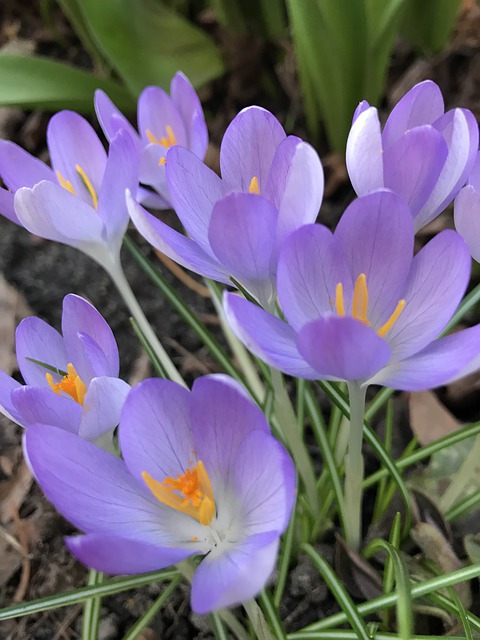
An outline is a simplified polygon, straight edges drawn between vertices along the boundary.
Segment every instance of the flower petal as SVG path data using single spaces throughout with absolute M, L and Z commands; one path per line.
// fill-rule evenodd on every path
M 18 412 L 11 399 L 11 393 L 15 390 L 22 387 L 20 383 L 4 372 L 5 371 L 0 370 L 0 413 L 19 425 L 24 426 L 22 415 Z
M 14 194 L 11 192 L 1 187 L 0 188 L 0 214 L 7 218 L 12 222 L 22 227 L 22 224 L 16 215 L 14 204 Z
M 373 329 L 350 317 L 329 316 L 319 319 L 306 325 L 299 333 L 297 341 L 298 349 L 305 359 L 317 372 L 317 378 L 327 378 L 331 379 L 362 382 L 374 375 L 389 362 L 391 354 L 390 347 Z
M 235 485 L 235 494 L 243 510 L 242 517 L 242 523 L 245 528 L 247 535 L 262 533 L 267 530 L 275 530 L 282 533 L 287 527 L 295 500 L 296 488 L 296 472 L 292 460 L 282 445 L 267 432 L 258 430 L 249 434 L 241 443 L 238 449 L 234 467 Z
M 471 261 L 467 247 L 461 237 L 452 230 L 445 230 L 436 236 L 415 256 L 407 282 L 404 297 L 406 304 L 400 316 L 386 337 L 391 346 L 396 359 L 403 359 L 426 347 L 442 330 L 450 319 L 461 300 L 469 281 Z
M 183 225 L 192 239 L 199 243 L 203 250 L 210 254 L 211 250 L 208 238 L 208 229 L 213 208 L 216 202 L 229 193 L 227 188 L 220 178 L 191 152 L 178 146 L 169 150 L 166 168 L 166 176 L 169 193 L 174 208 Z
M 148 212 L 136 202 L 132 196 L 127 191 L 127 205 L 132 220 L 140 234 L 154 247 L 179 264 L 210 279 L 226 283 L 230 283 L 229 275 L 218 262 L 209 255 L 195 242 L 189 238 L 177 232 Z
M 455 200 L 454 209 L 454 217 L 456 230 L 463 238 L 466 243 L 473 258 L 478 262 L 480 261 L 480 194 L 472 185 L 468 185 L 460 191 Z
M 236 116 L 227 129 L 221 144 L 220 157 L 221 172 L 222 178 L 229 189 L 248 192 L 252 178 L 257 178 L 261 195 L 267 184 L 268 176 L 277 147 L 285 139 L 286 135 L 278 120 L 268 111 L 260 107 L 252 106 L 244 109 Z
M 133 539 L 123 538 L 113 534 L 102 534 L 92 533 L 87 535 L 67 537 L 65 541 L 68 548 L 84 565 L 109 574 L 128 575 L 160 570 L 173 565 L 193 555 L 192 550 L 158 546 Z
M 231 471 L 236 465 L 237 455 L 242 442 L 252 431 L 261 431 L 270 432 L 269 426 L 263 414 L 256 404 L 249 398 L 244 388 L 226 375 L 210 375 L 199 378 L 195 381 L 192 389 L 190 411 L 194 448 L 199 459 L 203 461 L 208 472 L 222 480 L 222 485 L 226 484 Z
M 389 319 L 401 298 L 413 255 L 413 243 L 414 239 L 412 218 L 409 208 L 401 198 L 388 190 L 379 190 L 355 200 L 345 211 L 337 226 L 334 235 L 340 244 L 354 281 L 364 272 L 368 288 L 368 318 L 374 328 L 378 329 Z
M 286 323 L 253 304 L 241 298 L 237 295 L 226 293 L 224 297 L 224 305 L 226 316 L 233 331 L 248 349 L 266 363 L 290 375 L 310 379 L 318 379 L 318 374 L 305 360 L 300 354 L 296 345 L 296 332 Z
M 49 425 L 63 429 L 72 433 L 78 434 L 82 413 L 82 406 L 70 397 L 58 395 L 49 388 L 41 387 L 22 386 L 12 391 L 11 400 L 22 419 L 22 424 L 27 427 L 38 424 Z
M 171 98 L 174 104 L 181 116 L 186 129 L 187 139 L 186 146 L 196 155 L 203 160 L 208 146 L 208 130 L 200 101 L 193 87 L 188 79 L 182 72 L 178 71 L 172 79 L 170 88 Z
M 352 185 L 357 195 L 361 196 L 384 186 L 383 161 L 383 145 L 380 124 L 377 111 L 373 106 L 358 115 L 352 126 L 347 140 L 346 153 L 346 165 Z
M 125 129 L 135 141 L 138 152 L 140 140 L 137 132 L 128 120 L 114 104 L 104 91 L 97 89 L 94 94 L 94 103 L 96 115 L 102 130 L 109 142 L 112 140 L 121 129 Z
M 264 586 L 268 580 L 273 570 L 278 550 L 279 541 L 277 532 L 268 532 L 248 537 L 240 543 L 231 546 L 231 550 L 220 553 L 211 553 L 205 557 L 197 569 L 192 582 L 191 603 L 193 611 L 199 614 L 204 614 L 222 608 L 239 604 L 255 596 Z
M 78 434 L 81 437 L 93 441 L 108 431 L 112 431 L 119 424 L 121 412 L 126 399 L 131 387 L 124 381 L 118 378 L 106 377 L 94 377 L 89 385 L 84 399 L 83 410 L 79 427 Z
M 418 126 L 426 124 L 432 124 L 444 114 L 444 103 L 442 94 L 438 86 L 434 82 L 427 80 L 416 85 L 402 97 L 392 111 L 386 122 L 383 134 L 385 149 L 399 139 L 406 131 Z
M 297 332 L 303 325 L 318 318 L 323 314 L 335 312 L 336 285 L 341 282 L 343 286 L 345 299 L 350 300 L 353 287 L 350 272 L 344 259 L 340 244 L 335 237 L 326 227 L 316 224 L 302 226 L 285 241 L 280 254 L 277 275 L 277 283 L 279 300 L 286 318 Z
M 142 472 L 146 471 L 158 481 L 162 481 L 165 477 L 181 475 L 192 464 L 193 444 L 190 423 L 190 392 L 179 385 L 170 381 L 157 379 L 148 379 L 136 386 L 130 393 L 124 405 L 119 428 L 120 447 L 129 470 L 143 485 Z
M 63 339 L 59 332 L 38 317 L 28 317 L 20 322 L 15 334 L 17 359 L 18 365 L 26 384 L 34 386 L 49 387 L 46 378 L 47 369 L 28 360 L 34 359 L 59 369 L 65 371 L 68 361 Z
M 55 114 L 50 120 L 47 130 L 47 140 L 52 166 L 55 172 L 59 172 L 64 179 L 70 182 L 76 195 L 92 207 L 92 197 L 80 173 L 76 168 L 78 166 L 82 169 L 93 187 L 97 195 L 99 194 L 105 169 L 107 157 L 104 147 L 91 125 L 81 116 L 74 112 L 66 110 Z
M 258 298 L 263 307 L 267 307 L 271 304 L 275 291 L 274 275 L 276 265 L 272 265 L 272 255 L 275 242 L 277 219 L 277 210 L 269 201 L 258 195 L 247 193 L 234 193 L 217 202 L 212 213 L 208 238 L 213 252 L 227 272 L 240 282 L 254 295 Z
M 185 125 L 177 108 L 168 94 L 162 88 L 155 86 L 149 86 L 144 89 L 139 97 L 137 114 L 138 118 L 138 131 L 146 142 L 149 138 L 147 130 L 159 141 L 163 138 L 169 138 L 169 133 L 166 127 L 170 127 L 175 137 L 175 145 L 188 146 L 188 140 Z
M 33 156 L 16 144 L 5 140 L 0 140 L 0 176 L 7 187 L 12 193 L 22 187 L 32 187 L 40 181 L 45 180 L 56 181 L 55 174 L 44 162 Z

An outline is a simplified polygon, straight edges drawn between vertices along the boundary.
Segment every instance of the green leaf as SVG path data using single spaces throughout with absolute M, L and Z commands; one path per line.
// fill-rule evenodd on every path
M 146 85 L 153 84 L 167 89 L 172 77 L 178 70 L 182 70 L 189 78 L 194 86 L 199 86 L 223 73 L 223 65 L 216 47 L 207 35 L 170 9 L 154 0 L 84 0 L 79 4 L 85 23 L 98 47 L 116 70 L 132 93 L 138 95 Z
M 17 106 L 27 108 L 38 108 L 52 110 L 67 108 L 86 113 L 93 113 L 93 96 L 95 89 L 101 88 L 110 96 L 120 109 L 128 111 L 134 108 L 135 104 L 131 95 L 115 81 L 101 79 L 90 72 L 84 71 L 63 63 L 44 58 L 0 53 L 0 106 Z
M 461 0 L 421 0 L 408 0 L 406 13 L 402 30 L 404 36 L 412 43 L 428 54 L 440 52 L 446 44 L 452 31 L 461 2 Z

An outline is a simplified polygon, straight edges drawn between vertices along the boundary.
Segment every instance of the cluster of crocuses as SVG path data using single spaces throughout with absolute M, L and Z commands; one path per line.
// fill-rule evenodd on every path
M 156 87 L 146 88 L 138 102 L 138 132 L 101 91 L 94 101 L 99 122 L 109 142 L 108 154 L 90 124 L 78 114 L 64 111 L 52 117 L 47 134 L 52 169 L 7 140 L 0 142 L 0 174 L 7 188 L 0 190 L 0 213 L 37 235 L 82 249 L 113 274 L 120 263 L 120 248 L 129 219 L 152 245 L 186 268 L 249 294 L 225 293 L 225 313 L 236 335 L 259 359 L 287 374 L 308 379 L 346 380 L 354 391 L 375 383 L 409 391 L 447 383 L 480 367 L 480 325 L 439 338 L 460 302 L 469 281 L 471 254 L 480 259 L 480 174 L 477 124 L 471 113 L 460 108 L 445 112 L 441 92 L 433 82 L 419 83 L 395 106 L 382 131 L 376 109 L 362 102 L 355 113 L 347 148 L 347 168 L 358 198 L 347 208 L 334 232 L 316 222 L 323 195 L 323 170 L 315 149 L 295 136 L 288 136 L 274 115 L 259 107 L 244 108 L 227 128 L 220 150 L 221 178 L 203 163 L 209 137 L 199 101 L 188 80 L 179 72 L 172 81 L 171 95 Z M 222 374 L 197 379 L 191 391 L 172 381 L 149 379 L 132 389 L 119 378 L 119 355 L 113 334 L 97 310 L 73 293 L 64 299 L 61 334 L 38 318 L 26 318 L 17 329 L 17 358 L 25 386 L 1 373 L 0 400 L 4 413 L 26 428 L 24 452 L 45 495 L 85 534 L 67 539 L 68 547 L 88 566 L 110 573 L 137 573 L 162 568 L 194 556 L 204 555 L 192 582 L 192 607 L 200 614 L 247 600 L 262 589 L 273 570 L 280 537 L 288 523 L 295 497 L 295 470 L 287 451 L 275 440 L 261 411 L 240 385 Z M 440 213 L 454 200 L 457 231 L 443 230 L 414 256 L 414 233 Z M 144 208 L 174 208 L 188 235 L 179 234 Z M 112 436 L 118 425 L 119 451 Z

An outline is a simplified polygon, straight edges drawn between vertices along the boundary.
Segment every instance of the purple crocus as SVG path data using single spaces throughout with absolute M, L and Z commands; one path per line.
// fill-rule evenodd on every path
M 220 149 L 221 178 L 211 170 L 194 154 L 181 147 L 172 148 L 167 155 L 166 173 L 171 201 L 189 237 L 177 232 L 147 212 L 130 197 L 128 204 L 131 216 L 140 233 L 155 247 L 180 264 L 208 278 L 230 284 L 232 277 L 241 284 L 267 308 L 275 302 L 275 277 L 279 248 L 284 238 L 293 230 L 316 219 L 323 195 L 323 172 L 320 160 L 312 147 L 294 136 L 287 136 L 277 119 L 269 112 L 259 107 L 250 107 L 240 112 L 227 129 Z
M 470 251 L 473 258 L 478 262 L 480 261 L 480 153 L 478 153 L 476 160 L 466 186 L 462 188 L 455 200 L 454 205 L 454 216 L 455 226 L 457 230 L 464 239 Z
M 22 385 L 0 370 L 0 411 L 22 426 L 29 427 L 38 423 L 52 425 L 71 432 L 89 440 L 95 440 L 118 425 L 121 409 L 131 386 L 119 378 L 119 358 L 117 346 L 112 331 L 104 319 L 90 303 L 78 296 L 69 293 L 63 300 L 62 335 L 38 317 L 30 317 L 23 320 L 16 330 L 16 350 L 18 366 L 26 384 Z
M 125 189 L 136 190 L 138 181 L 134 141 L 126 130 L 120 130 L 112 140 L 108 157 L 100 140 L 91 126 L 82 116 L 70 111 L 62 111 L 52 117 L 47 128 L 47 139 L 52 168 L 29 154 L 16 144 L 4 140 L 0 141 L 0 176 L 9 190 L 0 189 L 0 213 L 38 236 L 63 243 L 78 248 L 107 268 L 118 261 L 121 244 L 129 219 L 125 201 Z
M 108 573 L 131 574 L 161 569 L 192 556 L 205 556 L 197 569 L 192 582 L 192 609 L 201 614 L 248 600 L 263 588 L 274 567 L 280 536 L 287 526 L 295 496 L 295 472 L 290 458 L 282 446 L 272 437 L 265 417 L 236 382 L 224 375 L 211 375 L 196 380 L 191 392 L 173 382 L 157 379 L 146 380 L 131 391 L 123 409 L 119 430 L 122 460 L 65 431 L 41 426 L 28 430 L 25 439 L 26 455 L 40 486 L 59 511 L 86 534 L 66 539 L 70 550 L 86 565 Z
M 467 247 L 459 235 L 451 230 L 442 231 L 413 257 L 414 230 L 410 210 L 401 198 L 387 190 L 379 190 L 354 201 L 347 209 L 333 234 L 323 225 L 306 225 L 292 234 L 285 243 L 280 254 L 277 283 L 279 298 L 286 322 L 234 294 L 226 295 L 226 314 L 236 334 L 255 355 L 287 374 L 312 379 L 346 380 L 358 386 L 377 384 L 405 390 L 419 390 L 444 384 L 480 366 L 480 325 L 442 338 L 437 337 L 449 321 L 461 299 L 469 280 L 470 258 Z
M 138 133 L 123 114 L 119 111 L 103 91 L 97 90 L 95 94 L 95 108 L 99 122 L 108 140 L 111 142 L 120 129 L 127 129 L 136 142 L 137 160 L 140 166 L 140 182 L 153 188 L 159 194 L 157 195 L 141 186 L 136 198 L 148 205 L 163 209 L 171 207 L 165 176 L 166 153 L 169 148 L 178 144 L 192 151 L 198 158 L 203 159 L 208 148 L 208 132 L 201 104 L 192 85 L 183 73 L 177 72 L 171 81 L 170 96 L 161 88 L 154 86 L 145 87 L 138 100 Z
M 357 108 L 347 143 L 346 157 L 348 172 L 355 191 L 360 196 L 382 187 L 388 188 L 404 198 L 410 206 L 416 230 L 420 229 L 442 212 L 454 198 L 465 183 L 470 172 L 477 152 L 479 139 L 478 126 L 474 116 L 469 110 L 457 108 L 445 112 L 443 98 L 439 87 L 431 81 L 424 81 L 412 88 L 397 104 L 388 118 L 382 132 L 377 110 L 364 101 Z

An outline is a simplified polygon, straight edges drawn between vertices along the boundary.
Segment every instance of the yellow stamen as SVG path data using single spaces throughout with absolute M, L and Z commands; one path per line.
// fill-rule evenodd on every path
M 176 477 L 167 477 L 161 483 L 156 480 L 147 472 L 142 472 L 143 479 L 154 496 L 161 502 L 174 509 L 191 516 L 205 526 L 210 524 L 215 514 L 216 510 L 212 488 L 210 480 L 202 461 L 198 461 L 194 467 L 187 469 L 185 473 Z
M 57 178 L 61 186 L 68 191 L 74 195 L 76 195 L 76 194 L 71 182 L 65 179 L 60 172 L 57 169 L 56 174 Z
M 77 172 L 80 176 L 92 199 L 94 209 L 97 209 L 98 205 L 98 197 L 94 188 L 91 182 L 85 172 L 78 163 L 75 167 Z
M 164 165 L 166 165 L 166 158 L 164 155 L 160 160 L 158 164 L 161 166 Z
M 336 286 L 335 307 L 336 311 L 339 316 L 345 316 L 345 312 L 343 292 L 343 284 L 339 282 Z
M 158 144 L 168 149 L 169 148 L 176 145 L 177 143 L 176 137 L 171 126 L 167 124 L 166 129 L 167 136 L 159 138 L 153 134 L 151 130 L 147 129 L 145 133 L 148 139 L 151 144 Z
M 248 193 L 258 194 L 256 195 L 260 194 L 259 184 L 258 179 L 255 175 L 251 180 L 248 191 L 250 192 Z
M 358 277 L 355 283 L 352 306 L 352 317 L 360 321 L 365 324 L 370 325 L 367 319 L 368 305 L 368 292 L 366 280 L 366 275 L 362 272 Z
M 52 375 L 50 373 L 46 373 L 46 379 L 51 389 L 58 395 L 62 395 L 62 392 L 68 395 L 79 404 L 83 405 L 87 388 L 85 384 L 77 373 L 73 364 L 69 363 L 67 366 L 67 375 L 63 377 L 60 382 L 54 383 Z
M 388 320 L 383 324 L 381 328 L 377 330 L 377 334 L 381 337 L 384 337 L 389 330 L 391 329 L 405 307 L 406 303 L 405 299 L 400 299 L 394 311 Z

